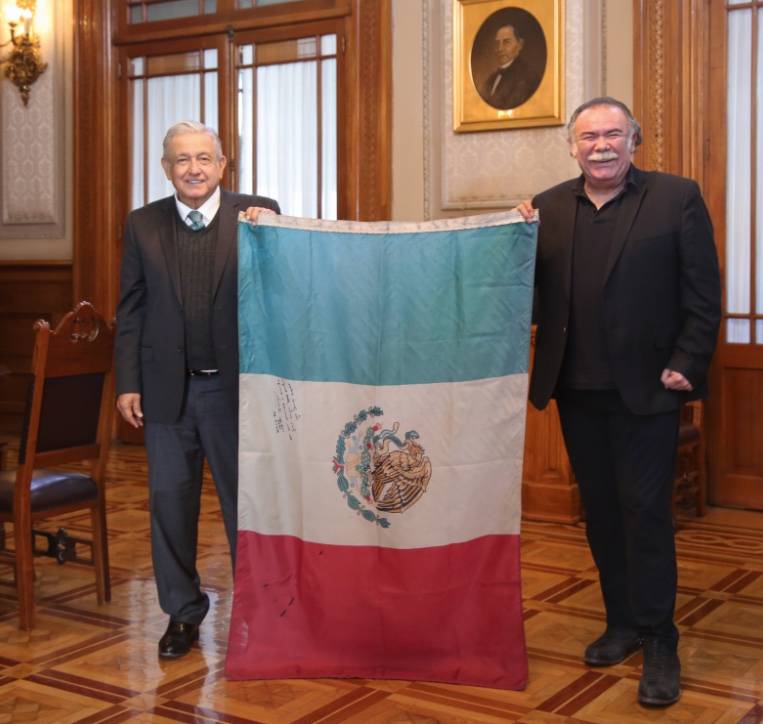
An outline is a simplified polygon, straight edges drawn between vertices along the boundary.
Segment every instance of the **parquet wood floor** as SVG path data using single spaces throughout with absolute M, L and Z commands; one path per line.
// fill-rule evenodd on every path
M 603 630 L 603 616 L 594 568 L 588 552 L 582 526 L 524 523 L 522 534 L 525 617 L 531 680 L 525 692 L 512 692 L 420 682 L 350 680 L 226 681 L 223 670 L 232 582 L 222 525 L 211 482 L 205 484 L 200 533 L 200 574 L 212 601 L 198 647 L 180 661 L 159 661 L 155 648 L 167 622 L 156 601 L 150 558 L 145 459 L 142 447 L 113 448 L 109 464 L 108 497 L 113 600 L 102 607 L 96 604 L 92 570 L 47 559 L 37 560 L 38 625 L 31 633 L 18 631 L 11 569 L 0 564 L 0 629 L 0 722 L 266 722 L 270 723 L 353 722 L 372 724 L 495 722 L 763 722 L 763 514 L 712 508 L 704 519 L 683 518 L 677 535 L 680 570 L 677 620 L 680 629 L 684 692 L 680 702 L 667 710 L 647 710 L 635 704 L 642 657 L 638 652 L 617 667 L 591 670 L 580 661 L 584 646 Z M 70 516 L 63 522 L 72 535 L 88 528 L 84 516 Z M 12 444 L 7 465 L 16 462 Z

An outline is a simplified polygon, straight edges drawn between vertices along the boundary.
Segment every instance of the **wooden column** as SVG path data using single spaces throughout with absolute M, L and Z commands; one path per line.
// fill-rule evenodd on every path
M 634 0 L 634 114 L 642 125 L 643 143 L 636 156 L 636 164 L 647 170 L 657 170 L 693 178 L 704 187 L 706 138 L 705 122 L 709 111 L 707 93 L 709 0 Z
M 75 89 L 74 154 L 75 162 L 73 284 L 75 301 L 87 299 L 109 320 L 115 313 L 120 246 L 118 225 L 115 212 L 117 190 L 114 184 L 113 162 L 115 147 L 114 93 L 116 84 L 111 37 L 113 6 L 118 5 L 107 0 L 78 0 L 75 4 Z
M 346 51 L 350 60 L 347 79 L 350 102 L 347 119 L 349 147 L 346 148 L 347 158 L 344 180 L 346 188 L 344 207 L 340 209 L 340 218 L 354 219 L 366 221 L 389 220 L 391 214 L 391 0 L 354 0 Z

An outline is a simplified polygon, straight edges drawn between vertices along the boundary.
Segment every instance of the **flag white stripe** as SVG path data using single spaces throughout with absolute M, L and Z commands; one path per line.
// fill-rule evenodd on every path
M 314 543 L 414 548 L 445 545 L 493 534 L 519 534 L 521 481 L 527 386 L 526 373 L 465 382 L 377 387 L 345 383 L 295 381 L 262 374 L 240 375 L 239 529 L 266 534 L 295 536 Z M 374 405 L 384 410 L 384 415 L 364 421 L 355 436 L 360 439 L 366 427 L 378 421 L 385 430 L 399 422 L 398 438 L 402 440 L 408 430 L 415 430 L 433 469 L 427 490 L 415 504 L 402 513 L 377 513 L 391 523 L 387 529 L 367 520 L 349 506 L 338 486 L 332 463 L 338 438 L 357 413 Z M 359 461 L 358 440 L 347 441 L 346 468 L 351 472 Z M 363 501 L 364 508 L 375 510 L 372 502 Z

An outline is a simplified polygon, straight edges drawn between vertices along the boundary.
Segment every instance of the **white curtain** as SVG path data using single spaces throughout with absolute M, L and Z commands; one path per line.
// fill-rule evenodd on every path
M 337 219 L 337 125 L 336 110 L 337 106 L 336 83 L 336 60 L 330 59 L 322 62 L 322 168 L 322 211 L 321 216 L 325 219 Z
M 240 193 L 254 194 L 254 172 L 253 161 L 254 157 L 253 144 L 254 115 L 253 86 L 254 70 L 249 68 L 239 70 L 238 81 L 238 127 L 239 131 L 237 164 L 238 168 L 238 189 Z
M 153 77 L 146 80 L 136 80 L 131 83 L 133 105 L 132 162 L 132 181 L 131 208 L 137 208 L 150 202 L 175 193 L 172 185 L 166 178 L 161 166 L 162 142 L 167 129 L 173 124 L 183 120 L 193 120 L 202 121 L 216 130 L 218 125 L 217 70 L 204 73 L 205 93 L 205 107 L 202 115 L 200 90 L 202 78 L 199 74 L 189 74 Z M 143 105 L 144 83 L 148 83 L 145 115 Z M 144 168 L 147 184 L 144 189 Z M 144 129 L 144 117 L 147 121 Z
M 257 67 L 257 112 L 256 131 L 257 193 L 277 199 L 285 215 L 316 217 L 318 212 L 317 203 L 317 172 L 318 168 L 317 147 L 317 62 L 310 61 Z
M 732 313 L 749 313 L 751 294 L 750 283 L 751 243 L 751 167 L 750 160 L 751 138 L 751 43 L 752 11 L 747 9 L 729 13 L 728 35 L 727 158 L 726 257 L 727 312 Z M 750 343 L 750 324 L 745 320 L 727 320 L 727 342 Z M 759 121 L 759 138 L 763 138 Z M 759 286 L 763 275 L 758 273 Z M 760 167 L 760 152 L 757 166 Z M 758 199 L 758 209 L 762 208 Z
M 158 77 L 148 79 L 148 113 L 147 154 L 148 186 L 146 203 L 174 193 L 174 189 L 161 168 L 162 142 L 167 129 L 173 124 L 183 120 L 196 120 L 200 118 L 200 77 L 196 74 Z
M 143 88 L 145 80 L 141 79 L 131 81 L 132 111 L 131 176 L 131 186 L 130 209 L 138 208 L 145 204 L 144 170 L 144 151 L 145 145 L 144 133 Z

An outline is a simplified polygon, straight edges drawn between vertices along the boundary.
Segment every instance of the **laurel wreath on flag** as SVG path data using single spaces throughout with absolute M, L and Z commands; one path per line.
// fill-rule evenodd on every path
M 346 423 L 337 441 L 336 450 L 336 455 L 333 459 L 334 472 L 337 476 L 337 483 L 339 488 L 346 500 L 348 506 L 359 514 L 366 520 L 374 523 L 384 528 L 388 528 L 390 524 L 386 518 L 378 516 L 374 511 L 364 506 L 361 500 L 350 491 L 350 484 L 345 474 L 345 463 L 344 456 L 346 448 L 346 442 L 357 430 L 360 424 L 373 417 L 384 415 L 382 408 L 372 406 L 357 413 L 351 421 Z M 364 464 L 371 459 L 367 449 L 369 442 L 368 432 L 363 441 L 364 449 L 362 456 Z M 363 475 L 364 483 L 367 484 L 367 476 Z

